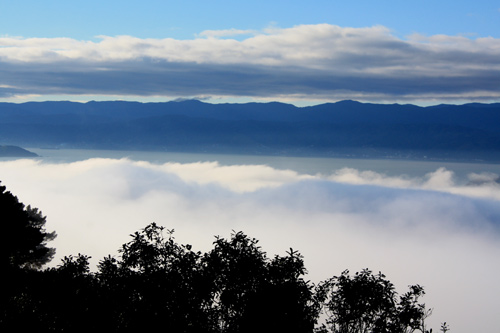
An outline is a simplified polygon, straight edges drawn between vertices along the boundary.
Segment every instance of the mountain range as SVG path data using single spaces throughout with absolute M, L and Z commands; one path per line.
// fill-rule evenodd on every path
M 303 107 L 280 103 L 212 104 L 194 100 L 176 102 L 146 103 L 118 101 L 81 103 L 75 102 L 52 102 L 0 103 L 0 144 L 37 148 L 70 148 L 172 151 L 280 155 L 309 156 L 322 156 L 449 159 L 500 161 L 500 103 L 488 104 L 439 105 L 426 107 L 396 104 L 375 104 L 346 101 Z

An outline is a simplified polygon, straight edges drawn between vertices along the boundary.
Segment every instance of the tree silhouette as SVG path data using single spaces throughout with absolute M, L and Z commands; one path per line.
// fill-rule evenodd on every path
M 121 258 L 105 257 L 99 264 L 96 276 L 100 311 L 103 315 L 100 327 L 113 331 L 131 331 L 153 329 L 158 326 L 176 332 L 274 332 L 284 330 L 288 332 L 312 332 L 320 307 L 313 297 L 313 285 L 302 278 L 306 272 L 302 257 L 298 252 L 291 250 L 283 257 L 277 256 L 270 260 L 257 244 L 259 242 L 240 232 L 232 234 L 230 239 L 216 237 L 213 249 L 207 253 L 193 252 L 191 245 L 181 245 L 175 242 L 172 230 L 167 230 L 153 223 L 132 235 L 132 240 L 121 247 Z
M 348 270 L 344 271 L 340 276 L 336 276 L 324 282 L 318 287 L 317 294 L 324 302 L 326 312 L 328 316 L 326 323 L 318 332 L 348 333 L 405 333 L 417 330 L 426 333 L 424 321 L 431 311 L 425 309 L 425 304 L 418 304 L 418 298 L 424 294 L 423 288 L 418 285 L 410 286 L 409 291 L 398 298 L 393 284 L 380 272 L 375 275 L 367 268 L 351 277 Z
M 216 320 L 220 332 L 274 332 L 278 331 L 295 332 L 311 332 L 316 322 L 319 306 L 313 299 L 313 285 L 301 278 L 306 272 L 301 255 L 292 249 L 285 257 L 276 256 L 273 260 L 269 260 L 264 252 L 260 248 L 256 239 L 250 238 L 240 231 L 232 234 L 229 240 L 218 237 L 214 243 L 214 249 L 204 257 L 212 280 L 215 285 L 215 292 L 213 296 Z
M 0 185 L 0 210 L 2 217 L 2 227 L 4 236 L 0 245 L 0 267 L 6 268 L 25 268 L 36 269 L 40 268 L 51 260 L 55 253 L 55 249 L 47 247 L 47 242 L 54 239 L 56 236 L 55 232 L 48 232 L 44 229 L 46 221 L 46 217 L 42 215 L 41 211 L 28 205 L 27 207 L 22 203 L 11 192 L 6 191 L 6 187 Z
M 118 330 L 135 331 L 152 330 L 158 327 L 177 332 L 210 332 L 209 318 L 206 313 L 210 303 L 211 291 L 208 282 L 204 277 L 201 262 L 201 253 L 192 251 L 190 245 L 181 245 L 175 242 L 173 235 L 173 230 L 167 230 L 167 238 L 163 234 L 164 228 L 152 223 L 140 231 L 133 234 L 131 241 L 123 245 L 121 249 L 121 258 L 117 259 L 110 256 L 106 257 L 99 263 L 97 276 L 101 292 L 101 303 L 106 304 L 104 311 L 108 313 L 109 327 Z
M 47 247 L 47 242 L 56 238 L 55 232 L 47 232 L 45 228 L 46 218 L 37 208 L 27 207 L 19 201 L 17 197 L 0 185 L 0 217 L 3 238 L 0 244 L 0 268 L 2 273 L 2 284 L 0 288 L 0 330 L 5 331 L 33 329 L 38 321 L 39 314 L 43 312 L 44 304 L 38 294 L 47 290 L 47 285 L 39 284 L 43 273 L 40 268 L 51 260 L 55 252 L 53 248 Z

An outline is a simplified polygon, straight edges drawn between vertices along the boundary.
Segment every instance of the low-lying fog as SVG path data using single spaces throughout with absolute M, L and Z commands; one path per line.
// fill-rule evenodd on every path
M 37 160 L 0 161 L 0 181 L 24 203 L 40 208 L 47 217 L 47 229 L 56 231 L 59 237 L 49 245 L 56 248 L 57 256 L 52 265 L 58 265 L 62 256 L 81 253 L 92 256 L 92 265 L 108 254 L 117 254 L 117 249 L 130 239 L 129 235 L 153 221 L 175 231 L 174 236 L 179 243 L 192 244 L 195 250 L 209 251 L 216 235 L 229 238 L 232 231 L 241 231 L 260 240 L 260 244 L 270 257 L 276 254 L 283 255 L 290 247 L 303 253 L 310 281 L 318 282 L 348 269 L 353 273 L 367 267 L 376 272 L 382 271 L 402 294 L 410 284 L 422 284 L 428 294 L 421 300 L 434 309 L 428 325 L 438 331 L 441 322 L 449 322 L 452 332 L 490 331 L 498 326 L 500 290 L 498 279 L 500 272 L 500 187 L 497 174 L 488 173 L 471 173 L 467 184 L 456 183 L 450 170 L 439 168 L 423 177 L 389 176 L 374 172 L 343 168 L 321 175 L 300 174 L 294 171 L 277 169 L 263 165 L 221 165 L 215 162 L 155 164 L 143 161 L 99 158 L 70 163 L 54 163 Z

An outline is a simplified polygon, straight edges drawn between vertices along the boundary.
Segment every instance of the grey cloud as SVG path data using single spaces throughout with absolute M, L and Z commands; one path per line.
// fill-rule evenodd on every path
M 267 66 L 191 64 L 177 63 L 153 63 L 143 62 L 141 67 L 136 63 L 109 64 L 106 70 L 86 70 L 78 64 L 74 64 L 81 69 L 76 72 L 70 69 L 62 71 L 57 69 L 31 71 L 23 67 L 11 66 L 7 69 L 0 69 L 3 82 L 16 88 L 2 90 L 3 95 L 18 94 L 65 94 L 132 95 L 149 96 L 153 95 L 174 96 L 213 95 L 226 96 L 246 96 L 270 98 L 289 95 L 330 97 L 335 98 L 354 96 L 370 98 L 400 99 L 404 100 L 433 98 L 456 99 L 459 94 L 468 94 L 464 98 L 494 98 L 500 71 L 490 70 L 482 70 L 470 71 L 452 78 L 421 76 L 417 75 L 400 77 L 357 73 L 348 76 L 333 74 L 320 70 L 293 68 L 272 68 Z
M 372 100 L 394 100 L 456 99 L 460 97 L 473 100 L 498 98 L 499 90 L 500 65 L 499 40 L 493 38 L 472 40 L 452 36 L 400 39 L 390 35 L 387 29 L 380 27 L 359 29 L 343 28 L 327 25 L 316 25 L 273 30 L 241 41 L 213 38 L 184 41 L 168 39 L 162 40 L 140 39 L 126 36 L 104 37 L 101 43 L 79 42 L 67 39 L 55 40 L 12 40 L 4 38 L 0 56 L 0 86 L 16 87 L 10 90 L 3 88 L 1 94 L 101 94 L 150 96 L 155 95 L 178 97 L 203 95 L 277 98 L 281 97 L 304 98 L 311 96 L 325 99 L 354 98 Z

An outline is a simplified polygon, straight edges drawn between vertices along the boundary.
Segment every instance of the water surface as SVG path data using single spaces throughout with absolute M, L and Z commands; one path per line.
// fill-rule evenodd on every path
M 117 159 L 126 158 L 137 161 L 146 161 L 157 164 L 174 163 L 217 162 L 221 165 L 266 165 L 278 169 L 290 169 L 302 174 L 319 174 L 328 175 L 341 168 L 351 168 L 361 171 L 373 171 L 390 176 L 424 177 L 428 173 L 433 172 L 442 167 L 454 172 L 457 182 L 465 181 L 469 173 L 494 173 L 500 176 L 500 164 L 489 163 L 461 162 L 413 160 L 379 159 L 339 158 L 297 157 L 224 154 L 212 154 L 138 151 L 104 150 L 60 149 L 46 149 L 30 148 L 29 150 L 38 154 L 43 162 L 58 163 L 66 163 L 86 160 L 92 158 L 106 158 Z

